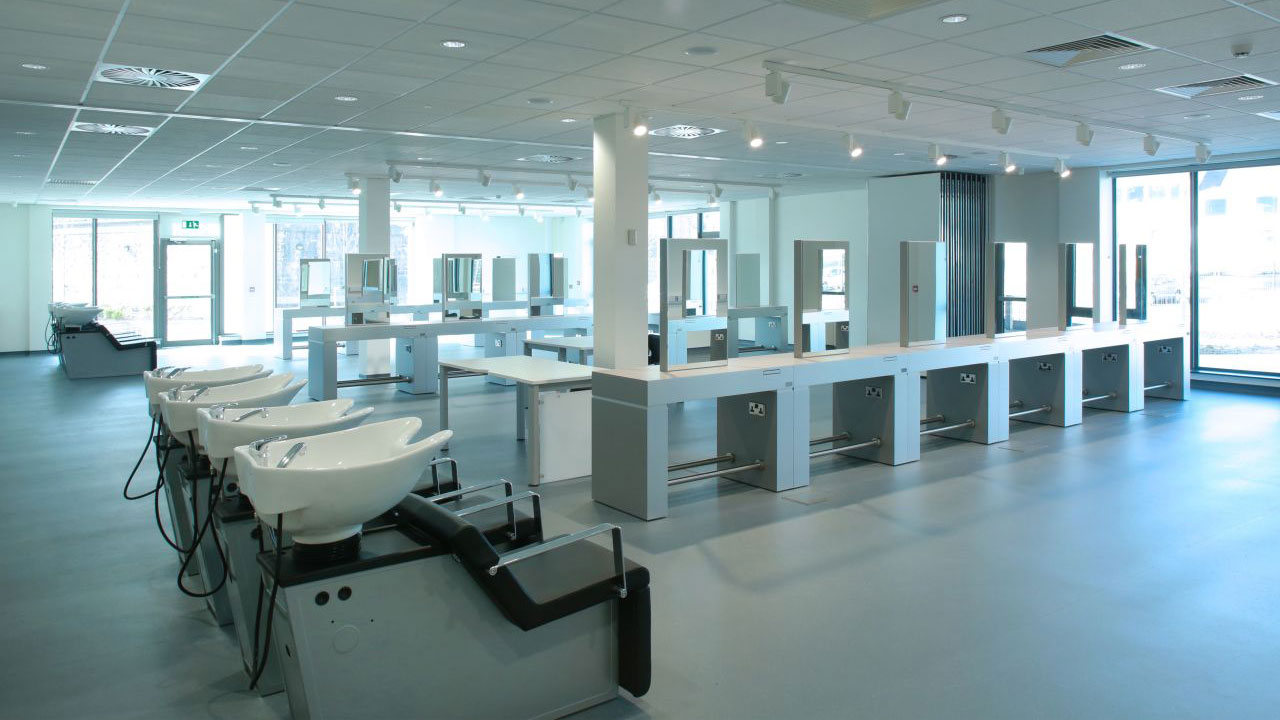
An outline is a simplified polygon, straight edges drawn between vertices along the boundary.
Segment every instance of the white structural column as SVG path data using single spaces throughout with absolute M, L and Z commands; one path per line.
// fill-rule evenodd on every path
M 624 113 L 594 118 L 594 354 L 597 367 L 617 369 L 645 367 L 647 363 L 647 183 L 647 136 L 636 136 L 628 126 Z
M 361 179 L 362 192 L 359 198 L 359 253 L 390 254 L 390 181 L 388 177 L 372 176 Z M 375 340 L 360 342 L 361 374 L 365 377 L 390 373 L 391 340 Z

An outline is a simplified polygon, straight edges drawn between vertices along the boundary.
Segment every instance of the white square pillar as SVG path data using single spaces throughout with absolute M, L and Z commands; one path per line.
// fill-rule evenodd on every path
M 647 218 L 648 212 L 647 135 L 636 136 L 628 125 L 625 113 L 594 118 L 594 350 L 596 366 L 603 368 L 641 368 L 647 365 Z

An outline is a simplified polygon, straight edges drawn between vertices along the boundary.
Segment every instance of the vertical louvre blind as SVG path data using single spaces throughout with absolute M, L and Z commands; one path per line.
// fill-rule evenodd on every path
M 947 333 L 950 337 L 984 333 L 985 261 L 987 229 L 987 177 L 977 174 L 945 172 L 941 174 L 941 230 L 947 249 L 947 292 L 948 306 Z

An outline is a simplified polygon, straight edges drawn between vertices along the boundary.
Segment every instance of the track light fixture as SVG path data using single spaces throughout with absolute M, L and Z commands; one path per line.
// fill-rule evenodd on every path
M 525 214 L 525 209 L 523 205 L 518 205 L 517 208 L 517 212 L 519 216 L 523 217 Z
M 651 199 L 653 203 L 659 205 L 662 203 L 662 199 L 658 191 L 651 185 L 649 185 L 649 190 L 651 195 Z
M 249 202 L 252 214 L 260 214 L 260 208 L 258 204 L 254 202 Z
M 578 207 L 579 208 L 575 208 L 575 214 L 577 218 L 581 218 L 583 213 L 582 212 L 582 208 Z
M 714 198 L 718 200 L 721 196 L 723 191 L 721 187 L 717 184 L 713 184 L 713 191 L 712 193 Z
M 278 209 L 282 207 L 282 203 L 280 199 L 272 197 L 272 204 L 273 208 Z
M 1000 109 L 996 109 L 992 112 L 991 121 L 992 128 L 1001 135 L 1007 135 L 1011 128 L 1013 118 Z
M 513 186 L 514 190 L 514 197 L 518 200 L 522 200 L 525 198 L 525 194 L 523 190 L 518 186 Z
M 769 194 L 770 200 L 775 201 L 777 200 L 779 195 L 777 187 L 769 187 Z
M 929 150 L 929 158 L 933 161 L 935 165 L 940 167 L 946 164 L 948 160 L 947 156 L 942 151 L 937 143 L 931 143 Z
M 1090 146 L 1094 137 L 1094 131 L 1086 124 L 1082 122 L 1077 125 L 1076 134 L 1076 139 L 1079 144 L 1086 147 Z
M 894 91 L 889 95 L 888 108 L 888 113 L 900 121 L 904 121 L 908 118 L 911 107 L 911 102 L 905 99 L 903 95 L 898 91 Z
M 566 183 L 568 188 L 571 192 L 576 191 L 578 185 L 578 181 L 570 174 L 566 174 Z
M 791 85 L 788 81 L 784 80 L 781 74 L 777 71 L 771 71 L 767 73 L 765 81 L 765 95 L 778 104 L 785 104 L 788 100 L 791 89 Z
M 318 200 L 318 207 L 320 210 L 324 210 L 326 206 L 326 202 L 324 198 L 323 197 Z
M 444 193 L 442 188 L 436 180 L 432 178 L 430 185 L 430 190 L 433 195 L 438 198 L 443 196 Z
M 1198 163 L 1203 164 L 1208 162 L 1212 154 L 1211 148 L 1206 143 L 1197 143 L 1195 150 L 1195 156 Z
M 359 196 L 362 192 L 358 178 L 353 177 L 349 177 L 348 180 L 349 189 L 353 195 Z
M 460 203 L 458 205 L 458 210 L 459 214 L 465 216 L 467 212 L 466 206 Z
M 483 170 L 477 170 L 477 176 L 482 187 L 488 188 L 492 181 L 492 176 Z
M 1151 134 L 1147 134 L 1143 140 L 1143 147 L 1146 154 L 1150 156 L 1155 156 L 1159 150 L 1161 144 L 1155 136 Z
M 389 176 L 392 182 L 397 184 L 401 182 L 403 176 L 401 171 L 397 167 L 392 166 L 390 170 Z
M 1069 178 L 1071 174 L 1071 169 L 1066 164 L 1065 160 L 1058 158 L 1055 163 L 1055 172 L 1063 179 Z
M 860 143 L 855 140 L 851 135 L 847 134 L 845 136 L 846 144 L 850 157 L 854 159 L 858 158 L 863 155 L 864 150 Z
M 1001 152 L 999 156 L 999 164 L 1003 169 L 1005 173 L 1013 173 L 1017 170 L 1017 166 L 1008 152 Z
M 393 208 L 396 213 L 402 212 L 402 206 L 400 202 L 393 202 Z
M 763 146 L 764 140 L 758 129 L 754 123 L 745 123 L 743 127 L 743 134 L 750 148 L 757 149 Z
M 718 207 L 719 203 L 717 199 L 714 194 L 708 193 L 708 207 Z

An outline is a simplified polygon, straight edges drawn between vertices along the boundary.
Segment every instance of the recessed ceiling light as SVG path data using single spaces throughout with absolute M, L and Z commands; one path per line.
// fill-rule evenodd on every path
M 245 151 L 256 151 L 260 149 L 256 146 L 240 146 L 238 150 Z
M 777 145 L 784 145 L 789 144 L 789 141 L 781 140 L 779 141 L 775 141 L 774 144 Z
M 464 41 L 455 39 L 448 39 L 441 42 L 442 47 L 450 49 L 458 49 L 465 48 L 468 44 Z
M 1118 69 L 1124 71 L 1129 71 L 1141 69 L 1146 67 L 1148 65 L 1145 63 L 1129 63 L 1119 66 L 1118 65 Z
M 710 46 L 694 46 L 686 49 L 683 53 L 689 56 L 713 56 L 719 53 L 718 47 Z
M 42 64 L 34 63 L 23 63 L 21 67 L 31 70 L 40 71 L 48 69 L 48 66 Z
M 542 106 L 554 104 L 554 99 L 543 97 L 533 97 L 527 99 L 527 103 L 531 105 L 537 105 Z
M 292 163 L 284 162 L 274 162 L 270 164 L 274 167 L 290 167 Z
M 25 154 L 13 154 L 12 157 L 17 158 L 22 158 L 29 157 Z
M 574 123 L 578 121 L 574 118 L 562 118 L 559 122 L 566 123 Z
M 944 16 L 940 18 L 940 22 L 947 24 L 957 24 L 965 22 L 969 19 L 969 15 L 958 13 Z
M 222 167 L 221 165 L 213 164 L 205 164 L 204 167 L 207 168 L 213 169 L 217 169 Z
M 1237 98 L 1240 101 L 1254 101 L 1262 99 L 1265 96 L 1261 95 L 1244 95 Z
M 417 157 L 416 159 L 419 161 L 431 161 L 434 159 L 430 157 Z
M 349 103 L 358 101 L 358 98 L 354 96 L 341 95 L 337 96 L 334 96 L 333 100 L 341 102 Z
M 15 134 L 20 135 L 27 136 L 31 136 L 36 134 L 35 132 L 31 131 L 16 131 Z
M 1183 119 L 1189 120 L 1193 120 L 1206 119 L 1211 117 L 1211 113 L 1194 113 L 1183 116 Z
M 904 152 L 896 152 L 892 154 L 895 156 L 904 156 L 907 154 Z

